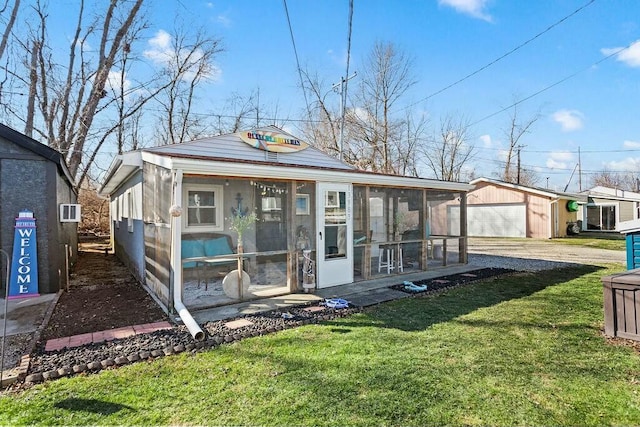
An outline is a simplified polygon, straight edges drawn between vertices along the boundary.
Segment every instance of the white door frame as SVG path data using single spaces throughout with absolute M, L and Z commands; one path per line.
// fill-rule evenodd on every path
M 316 226 L 317 234 L 317 265 L 316 272 L 318 288 L 324 288 L 353 282 L 353 224 L 352 201 L 352 185 L 345 183 L 336 183 L 318 182 L 316 190 L 317 204 Z M 329 217 L 332 213 L 336 214 L 333 218 Z M 332 253 L 328 253 L 330 248 Z

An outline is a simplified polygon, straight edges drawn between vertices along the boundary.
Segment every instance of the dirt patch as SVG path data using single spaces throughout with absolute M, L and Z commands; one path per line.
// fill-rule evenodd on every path
M 108 241 L 94 241 L 81 243 L 77 263 L 73 270 L 68 290 L 62 293 L 47 325 L 43 330 L 41 336 L 41 341 L 85 333 L 113 329 L 128 326 L 167 320 L 167 316 L 134 278 L 126 267 L 111 252 L 105 252 Z

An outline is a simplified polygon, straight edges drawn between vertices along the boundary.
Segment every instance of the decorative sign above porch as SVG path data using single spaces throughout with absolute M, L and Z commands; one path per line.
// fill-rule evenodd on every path
M 240 132 L 239 135 L 244 142 L 255 148 L 266 151 L 284 153 L 290 153 L 300 151 L 305 149 L 309 146 L 306 142 L 296 139 L 290 135 L 278 132 L 255 130 L 256 131 L 244 132 Z

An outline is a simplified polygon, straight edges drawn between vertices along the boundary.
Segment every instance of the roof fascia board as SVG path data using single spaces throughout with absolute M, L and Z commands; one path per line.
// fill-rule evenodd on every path
M 137 151 L 117 155 L 112 162 L 101 188 L 99 189 L 98 194 L 102 196 L 106 196 L 112 193 L 126 181 L 132 173 L 142 167 L 141 153 Z
M 486 178 L 479 178 L 470 182 L 472 184 L 476 184 L 480 182 L 484 182 L 517 190 L 527 192 L 552 198 L 557 198 L 561 199 L 575 197 L 575 195 L 571 195 L 566 193 L 560 193 L 548 192 L 516 184 L 499 181 L 494 180 Z
M 398 176 L 380 175 L 343 170 L 311 169 L 294 167 L 253 164 L 244 167 L 236 163 L 173 158 L 173 168 L 182 170 L 184 174 L 193 174 L 229 176 L 233 177 L 287 179 L 309 181 L 321 181 L 343 183 L 363 184 L 387 186 L 392 185 L 398 186 L 459 191 L 470 191 L 474 186 L 465 183 L 449 182 Z
M 609 200 L 619 201 L 640 202 L 640 197 L 634 198 L 625 197 L 613 196 L 615 195 L 597 194 L 592 193 L 588 195 L 588 198 L 604 199 Z
M 165 155 L 158 155 L 154 153 L 146 151 L 141 151 L 141 158 L 142 162 L 147 162 L 170 170 L 174 168 L 173 166 L 175 163 L 175 158 Z M 176 167 L 175 169 L 180 169 Z M 199 161 L 202 162 L 202 160 Z

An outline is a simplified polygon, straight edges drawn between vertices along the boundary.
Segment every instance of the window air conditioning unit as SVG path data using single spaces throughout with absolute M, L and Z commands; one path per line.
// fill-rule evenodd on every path
M 60 204 L 60 222 L 80 222 L 81 214 L 81 204 Z

